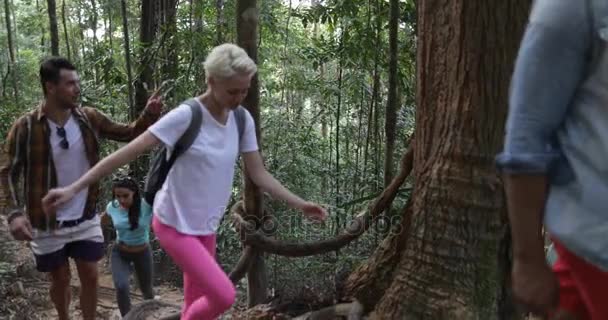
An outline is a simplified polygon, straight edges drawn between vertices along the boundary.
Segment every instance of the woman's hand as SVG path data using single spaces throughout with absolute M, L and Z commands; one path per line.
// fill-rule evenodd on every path
M 72 188 L 68 187 L 61 188 L 51 189 L 43 199 L 42 202 L 43 210 L 47 215 L 56 212 L 57 208 L 66 203 L 72 199 L 76 193 Z
M 298 209 L 302 211 L 307 218 L 313 221 L 317 222 L 321 222 L 325 220 L 327 218 L 328 214 L 326 210 L 321 206 L 318 204 L 306 201 L 301 205 L 300 205 Z

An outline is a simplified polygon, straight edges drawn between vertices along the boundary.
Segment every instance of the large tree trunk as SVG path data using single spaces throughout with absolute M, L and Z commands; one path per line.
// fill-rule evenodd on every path
M 52 55 L 57 56 L 59 55 L 59 40 L 57 20 L 56 11 L 56 0 L 47 0 L 47 7 L 49 19 L 50 32 L 51 42 L 51 51 Z
M 498 1 L 418 0 L 418 41 L 417 102 L 414 163 L 415 188 L 409 205 L 404 209 L 402 223 L 385 240 L 368 262 L 350 276 L 347 287 L 348 293 L 360 301 L 375 319 L 505 319 L 500 313 L 506 267 L 498 265 L 504 260 L 499 249 L 505 235 L 506 218 L 501 183 L 493 165 L 493 157 L 501 147 L 507 104 L 508 83 L 530 4 L 529 0 Z
M 257 62 L 257 48 L 259 12 L 257 6 L 257 0 L 238 0 L 236 9 L 237 21 L 237 41 L 238 45 L 245 49 L 251 58 Z M 255 252 L 253 261 L 248 271 L 248 306 L 253 306 L 265 302 L 267 295 L 267 288 L 268 282 L 264 259 L 262 252 Z M 262 192 L 247 176 L 245 171 L 245 193 L 244 198 L 247 215 L 255 217 L 255 221 L 262 221 L 264 213 Z M 243 104 L 249 111 L 255 120 L 258 143 L 261 147 L 260 124 L 259 119 L 259 88 L 258 77 L 257 74 L 253 77 L 248 94 Z

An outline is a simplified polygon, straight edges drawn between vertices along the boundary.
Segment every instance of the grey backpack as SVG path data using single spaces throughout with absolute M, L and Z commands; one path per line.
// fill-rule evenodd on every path
M 156 193 L 161 189 L 172 166 L 178 157 L 188 150 L 199 134 L 202 123 L 202 112 L 201 107 L 195 99 L 191 98 L 181 103 L 189 106 L 192 113 L 192 117 L 189 126 L 176 143 L 173 151 L 164 146 L 152 156 L 149 169 L 146 178 L 143 193 L 144 198 L 149 204 L 153 204 Z M 239 143 L 245 127 L 246 111 L 241 105 L 234 112 L 238 130 Z

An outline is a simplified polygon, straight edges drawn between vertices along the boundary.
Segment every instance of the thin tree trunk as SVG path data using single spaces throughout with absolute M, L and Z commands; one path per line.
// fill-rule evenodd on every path
M 99 47 L 98 42 L 97 34 L 98 24 L 98 13 L 97 4 L 96 0 L 91 0 L 91 6 L 93 15 L 92 18 L 91 25 L 93 36 L 93 49 L 95 50 Z M 95 81 L 99 81 L 100 73 L 98 65 L 100 64 L 94 63 L 91 70 L 93 72 L 93 76 Z
M 130 112 L 130 118 L 134 120 L 137 116 L 137 114 L 134 114 L 134 95 L 132 73 L 132 68 L 131 61 L 129 33 L 127 13 L 126 0 L 121 0 L 121 10 L 123 26 L 124 47 L 125 53 L 125 57 L 127 76 L 128 100 L 128 104 Z
M 14 35 L 18 35 L 20 34 L 15 13 L 15 6 L 13 0 L 10 0 L 10 9 L 12 20 L 12 25 L 13 33 Z M 19 41 L 15 38 L 14 37 L 14 41 L 13 46 L 14 44 L 15 61 L 19 60 Z
M 415 185 L 409 206 L 404 209 L 400 228 L 392 231 L 369 261 L 352 274 L 348 281 L 347 292 L 357 298 L 371 313 L 369 319 L 508 319 L 504 314 L 500 314 L 507 269 L 503 266 L 506 219 L 506 210 L 501 183 L 493 164 L 494 155 L 501 149 L 507 106 L 508 86 L 519 42 L 526 22 L 530 1 L 474 2 L 463 0 L 422 0 L 418 2 L 419 13 L 417 57 L 419 64 L 417 71 L 417 104 L 413 170 Z
M 47 9 L 49 20 L 49 24 L 51 39 L 51 53 L 55 56 L 59 56 L 59 39 L 57 22 L 56 9 L 56 4 L 55 0 L 47 0 Z
M 201 90 L 198 88 L 204 88 L 206 85 L 206 76 L 204 68 L 196 68 L 195 75 L 197 75 L 195 83 L 199 84 L 198 85 L 197 90 Z M 203 18 L 204 18 L 203 14 L 195 15 L 194 22 L 194 27 L 195 33 L 199 34 L 203 34 L 205 30 L 204 27 Z M 194 65 L 202 65 L 205 54 L 198 51 L 202 50 L 193 50 L 193 55 L 194 53 L 193 62 Z M 192 46 L 195 48 L 195 44 L 193 42 Z M 194 3 L 199 3 L 198 1 Z
M 316 105 L 318 105 L 319 115 L 321 123 L 321 135 L 324 143 L 327 138 L 327 124 L 325 118 L 325 109 L 324 100 L 318 93 L 315 98 L 316 100 Z M 322 175 L 321 188 L 321 192 L 324 193 L 327 191 L 328 179 L 327 175 Z M 324 77 L 324 66 L 322 62 L 318 66 L 320 81 L 323 81 Z M 319 27 L 317 21 L 313 25 L 313 37 L 316 39 L 319 33 Z M 321 0 L 312 0 L 311 3 L 312 7 L 318 6 Z M 325 152 L 322 152 L 321 161 L 325 164 Z M 290 6 L 291 9 L 291 3 Z
M 357 196 L 359 188 L 360 180 L 359 172 L 360 172 L 361 145 L 363 122 L 363 118 L 365 106 L 365 91 L 363 87 L 360 87 L 361 98 L 360 99 L 358 117 L 357 126 L 357 135 L 355 155 L 355 173 L 353 181 L 352 197 L 354 198 Z
M 45 51 L 44 48 L 46 48 L 45 41 L 45 35 L 46 33 L 43 25 L 41 25 L 40 32 L 41 37 L 40 40 L 40 48 L 44 51 Z M 42 10 L 40 6 L 39 0 L 36 0 L 36 11 L 38 16 L 39 16 L 43 13 L 41 13 Z
M 64 39 L 66 44 L 67 56 L 68 60 L 72 60 L 70 44 L 70 41 L 68 31 L 68 27 L 66 19 L 66 7 L 65 0 L 62 0 L 62 21 L 64 32 Z
M 256 0 L 238 0 L 236 8 L 237 26 L 236 24 L 237 36 L 237 44 L 246 50 L 250 57 L 257 62 L 257 53 L 258 23 L 259 13 Z M 254 259 L 248 271 L 248 306 L 253 306 L 265 302 L 267 295 L 268 278 L 264 260 L 263 253 L 258 251 L 254 253 Z M 249 216 L 255 217 L 256 221 L 260 221 L 264 214 L 262 192 L 251 180 L 244 169 L 245 191 L 244 198 L 246 211 Z M 256 133 L 259 145 L 261 141 L 259 115 L 259 88 L 258 77 L 257 74 L 253 77 L 248 94 L 243 104 L 250 112 L 254 118 L 256 126 Z
M 141 12 L 139 42 L 140 44 L 138 60 L 138 70 L 134 80 L 135 94 L 135 100 L 131 109 L 130 107 L 130 115 L 133 119 L 139 115 L 144 109 L 149 97 L 149 90 L 153 90 L 155 86 L 154 79 L 154 69 L 155 61 L 151 52 L 151 48 L 157 31 L 158 11 L 159 6 L 155 6 L 155 1 L 151 0 L 141 0 Z M 133 176 L 140 180 L 144 178 L 149 161 L 147 155 L 143 155 L 130 165 Z
M 167 80 L 173 80 L 177 79 L 178 67 L 177 42 L 176 12 L 177 10 L 177 0 L 164 0 L 161 15 L 162 19 L 161 30 L 166 33 L 168 40 L 167 46 L 163 49 L 163 61 L 160 78 L 164 81 Z M 174 92 L 172 89 L 165 98 L 168 102 L 173 102 L 173 96 Z
M 151 54 L 150 50 L 157 32 L 156 23 L 156 13 L 152 0 L 141 0 L 141 7 L 140 32 L 139 40 L 140 44 L 139 63 L 138 61 L 139 68 L 135 85 L 135 96 L 134 113 L 139 114 L 144 108 L 148 98 L 148 92 L 147 88 L 151 89 L 154 83 L 153 74 L 153 69 L 154 61 L 150 59 Z
M 375 40 L 376 48 L 376 60 L 374 70 L 374 85 L 373 92 L 374 106 L 373 129 L 373 144 L 374 176 L 373 184 L 374 186 L 374 192 L 379 191 L 380 172 L 379 167 L 379 146 L 380 142 L 379 135 L 379 126 L 380 104 L 381 99 L 380 96 L 380 73 L 379 66 L 380 52 L 382 47 L 380 42 L 382 31 L 381 26 L 380 1 L 376 0 L 375 6 L 377 15 L 376 20 L 376 42 Z
M 85 49 L 85 40 L 84 33 L 83 31 L 86 26 L 83 24 L 81 10 L 77 10 L 78 25 L 79 25 L 78 31 L 80 39 L 80 44 L 81 56 L 85 62 L 87 59 L 87 57 Z
M 389 40 L 389 83 L 385 122 L 386 145 L 384 161 L 384 187 L 388 186 L 393 178 L 393 157 L 396 134 L 396 121 L 398 105 L 397 92 L 398 94 L 398 64 L 398 33 L 399 11 L 399 0 L 390 0 Z
M 341 129 L 340 121 L 342 116 L 341 112 L 342 96 L 342 82 L 343 78 L 342 57 L 340 53 L 338 67 L 338 91 L 336 113 L 336 134 L 335 138 L 336 146 L 335 178 L 336 197 L 335 204 L 336 208 L 340 206 L 342 202 L 341 189 L 340 191 L 341 184 L 340 159 L 340 127 Z M 339 233 L 341 229 L 341 214 L 335 214 L 335 234 Z M 345 37 L 345 32 L 342 31 L 340 39 L 340 52 L 344 45 Z M 335 254 L 339 254 L 338 249 Z
M 10 73 L 12 77 L 13 90 L 13 94 L 16 104 L 19 104 L 19 95 L 18 82 L 16 62 L 15 53 L 11 20 L 10 7 L 9 0 L 4 0 L 5 18 L 7 33 L 8 46 L 9 52 L 8 51 L 9 56 L 8 73 Z
M 92 19 L 91 26 L 93 33 L 93 43 L 96 48 L 98 42 L 97 35 L 98 16 L 97 11 L 97 5 L 96 0 L 91 0 L 91 7 L 93 15 Z
M 112 4 L 113 0 L 107 0 L 103 4 L 105 13 L 103 20 L 105 33 L 103 39 L 108 42 L 109 50 L 109 55 L 113 57 L 114 53 L 113 40 L 113 18 L 112 20 L 113 12 L 113 8 Z M 114 66 L 114 59 L 107 59 L 102 66 L 103 70 L 103 79 L 109 87 L 111 84 L 111 72 Z M 129 63 L 130 67 L 127 71 L 127 79 L 131 84 L 129 87 L 132 91 L 133 82 L 132 84 L 132 71 L 131 61 Z M 132 92 L 128 98 L 130 102 L 134 101 L 134 95 Z M 129 108 L 133 108 L 131 104 L 129 104 Z M 129 52 L 129 59 L 131 59 L 130 56 L 130 49 Z M 130 36 L 128 39 L 130 43 Z M 122 4 L 121 6 L 121 12 L 122 10 Z M 131 71 L 131 75 L 128 74 Z M 130 75 L 131 79 L 128 79 Z M 112 112 L 115 110 L 112 108 Z M 123 33 L 124 36 L 124 30 Z
M 194 63 L 196 56 L 196 50 L 195 41 L 191 39 L 190 44 L 190 57 L 187 70 L 186 73 L 185 79 L 190 82 L 190 76 Z M 188 30 L 190 34 L 190 36 L 193 36 L 194 30 L 194 2 L 193 0 L 189 0 L 189 9 L 188 26 Z
M 216 42 L 217 45 L 224 43 L 224 31 L 223 33 L 225 23 L 224 18 L 224 0 L 216 0 L 216 26 L 217 30 L 216 33 L 217 37 Z
M 108 0 L 108 9 L 107 7 L 108 15 L 108 25 L 107 36 L 111 52 L 112 52 L 113 55 L 113 32 L 114 28 L 113 21 L 112 7 L 113 3 L 116 0 Z
M 372 106 L 370 112 L 370 116 L 368 119 L 368 135 L 365 150 L 365 161 L 364 177 L 367 172 L 369 155 L 369 146 L 371 141 L 373 152 L 372 156 L 374 172 L 372 181 L 373 185 L 373 192 L 377 192 L 379 188 L 378 181 L 378 176 L 379 172 L 378 167 L 378 132 L 379 128 L 378 124 L 380 108 L 379 109 L 380 73 L 379 69 L 380 59 L 380 50 L 381 46 L 380 42 L 381 30 L 381 18 L 379 1 L 376 0 L 375 5 L 376 18 L 375 33 L 375 46 L 378 50 L 375 50 L 373 78 L 372 98 Z
M 293 1 L 289 0 L 289 8 L 288 6 L 289 13 L 287 16 L 286 21 L 284 41 L 283 52 L 282 61 L 283 59 L 283 74 L 281 94 L 280 103 L 281 107 L 285 107 L 289 111 L 289 104 L 290 103 L 286 103 L 286 95 L 285 93 L 288 89 L 287 80 L 288 72 L 286 71 L 288 68 L 288 63 L 289 59 L 288 59 L 289 33 L 290 20 L 292 7 L 292 2 Z M 288 117 L 289 113 L 288 111 Z
M 8 78 L 10 75 L 10 69 L 7 65 L 7 71 L 2 77 L 2 98 L 7 98 L 7 86 Z
M 369 102 L 369 111 L 367 115 L 367 121 L 366 136 L 363 155 L 363 172 L 362 176 L 367 177 L 368 170 L 369 148 L 373 131 L 372 132 L 373 126 L 372 128 L 373 119 L 375 112 L 376 105 L 373 98 L 373 92 Z M 362 189 L 360 196 L 363 196 L 363 191 Z
M 388 186 L 393 178 L 394 158 L 394 150 L 396 135 L 396 127 L 398 104 L 398 68 L 397 64 L 398 60 L 398 39 L 399 5 L 399 0 L 390 0 L 389 21 L 389 77 L 388 94 L 385 119 L 385 133 L 386 139 L 385 143 L 384 166 L 384 187 Z M 392 206 L 389 205 L 385 211 L 386 224 L 383 229 L 383 236 L 387 235 L 391 228 L 392 215 L 391 210 Z

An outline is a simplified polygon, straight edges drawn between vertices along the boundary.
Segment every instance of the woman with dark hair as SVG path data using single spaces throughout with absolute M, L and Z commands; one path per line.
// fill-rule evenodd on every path
M 112 223 L 116 231 L 116 242 L 111 255 L 111 270 L 120 312 L 123 317 L 131 308 L 129 285 L 130 270 L 132 264 L 144 299 L 153 299 L 154 295 L 152 287 L 152 275 L 153 263 L 151 251 L 149 244 L 149 234 L 152 215 L 152 208 L 141 196 L 137 182 L 127 176 L 114 179 L 112 185 L 112 201 L 107 205 L 106 210 L 102 217 L 102 222 Z

